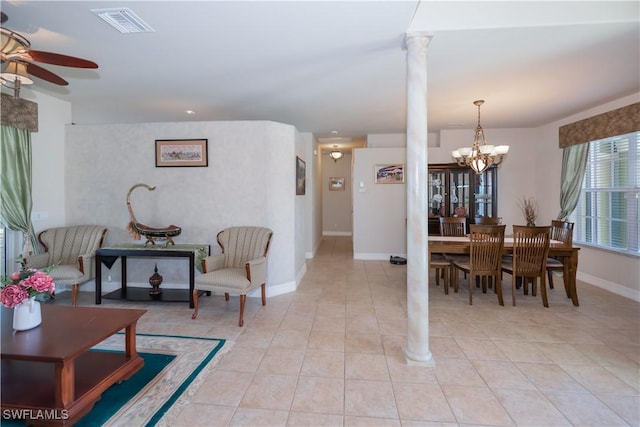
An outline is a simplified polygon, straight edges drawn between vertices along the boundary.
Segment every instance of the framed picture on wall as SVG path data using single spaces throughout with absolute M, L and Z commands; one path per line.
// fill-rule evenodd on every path
M 296 157 L 296 195 L 305 195 L 306 189 L 306 164 L 300 157 Z
M 405 181 L 405 164 L 382 164 L 380 165 L 375 165 L 375 184 L 403 184 Z
M 208 139 L 187 139 L 185 140 L 156 140 L 156 167 L 208 167 Z
M 344 190 L 345 188 L 345 178 L 343 177 L 330 177 L 329 180 L 329 190 Z

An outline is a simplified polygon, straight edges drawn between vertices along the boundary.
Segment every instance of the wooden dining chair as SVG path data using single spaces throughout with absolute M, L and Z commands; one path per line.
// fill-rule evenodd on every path
M 482 216 L 478 217 L 475 217 L 475 224 L 486 225 L 501 225 L 502 223 L 502 217 L 493 217 Z
M 466 217 L 440 217 L 440 234 L 443 236 L 466 236 Z
M 454 292 L 458 292 L 457 284 L 453 284 L 452 275 L 453 268 L 452 261 L 443 254 L 436 253 L 432 253 L 430 256 L 430 268 L 435 269 L 436 286 L 439 286 L 441 277 L 443 280 L 444 292 L 448 295 L 450 286 L 453 286 Z
M 539 281 L 542 299 L 544 307 L 548 307 L 548 302 L 546 288 L 546 262 L 549 250 L 551 226 L 521 226 L 513 225 L 513 256 L 503 258 L 501 270 L 512 275 L 512 300 L 514 307 L 516 304 L 516 283 L 521 279 L 525 295 L 528 294 L 528 281 L 532 281 L 532 295 L 536 296 L 537 284 Z
M 486 294 L 487 288 L 487 282 L 490 278 L 494 286 L 494 290 L 498 297 L 498 301 L 501 306 L 504 305 L 502 292 L 501 279 L 502 255 L 504 244 L 505 225 L 470 225 L 470 255 L 466 258 L 458 258 L 453 261 L 454 275 L 453 273 L 454 288 L 458 287 L 457 281 L 458 279 L 457 269 L 461 270 L 468 276 L 469 290 L 469 304 L 472 305 L 472 290 L 477 278 L 482 280 L 482 292 Z
M 454 282 L 452 277 L 453 269 L 453 257 L 449 255 L 435 253 L 430 256 L 430 267 L 435 269 L 436 286 L 439 286 L 440 277 L 442 278 L 444 283 L 444 288 L 445 294 L 448 294 L 448 290 L 450 285 L 454 287 L 454 292 L 458 292 L 457 282 Z M 466 236 L 466 217 L 440 217 L 440 234 L 443 236 Z
M 572 240 L 574 224 L 575 223 L 557 220 L 551 220 L 551 240 L 560 241 L 568 245 L 572 245 Z M 563 271 L 563 280 L 567 296 L 570 297 L 570 294 L 568 284 L 568 279 L 564 273 L 564 259 L 557 257 L 547 257 L 547 275 L 550 289 L 554 289 L 553 278 L 553 271 Z

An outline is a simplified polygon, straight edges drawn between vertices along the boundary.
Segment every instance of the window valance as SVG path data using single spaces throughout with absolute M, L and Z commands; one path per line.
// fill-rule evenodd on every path
M 18 129 L 22 129 L 34 132 L 38 132 L 38 104 L 34 102 L 19 98 L 14 97 L 4 93 L 2 93 L 0 98 L 1 124 Z
M 640 103 L 636 103 L 624 107 L 559 127 L 559 147 L 564 148 L 573 145 L 580 144 L 609 137 L 640 131 Z

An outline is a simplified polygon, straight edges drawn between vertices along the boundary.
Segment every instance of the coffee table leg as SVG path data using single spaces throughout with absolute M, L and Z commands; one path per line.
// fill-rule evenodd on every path
M 75 381 L 74 374 L 74 359 L 69 359 L 55 365 L 55 378 L 56 382 L 55 399 L 55 403 L 57 407 L 66 408 L 74 401 L 75 392 L 74 385 Z
M 137 356 L 136 339 L 136 322 L 135 322 L 126 327 L 125 332 L 125 354 L 128 360 L 133 357 Z

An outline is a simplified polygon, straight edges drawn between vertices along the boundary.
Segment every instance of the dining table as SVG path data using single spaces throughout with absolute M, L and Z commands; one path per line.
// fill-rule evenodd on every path
M 555 257 L 562 260 L 563 266 L 563 275 L 565 286 L 567 297 L 571 299 L 574 306 L 579 306 L 579 302 L 577 292 L 576 279 L 578 263 L 578 253 L 580 248 L 557 240 L 551 240 L 550 243 L 548 256 Z M 432 253 L 459 254 L 470 254 L 470 241 L 469 236 L 451 236 L 429 235 L 428 239 L 429 259 Z M 513 253 L 514 238 L 509 236 L 505 236 L 503 253 L 506 255 Z

